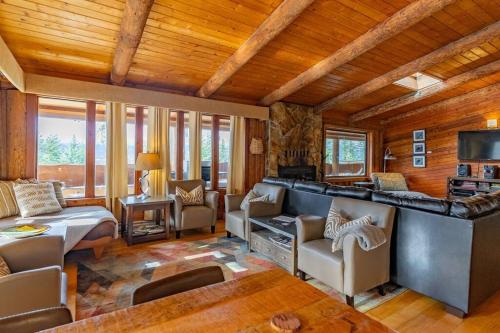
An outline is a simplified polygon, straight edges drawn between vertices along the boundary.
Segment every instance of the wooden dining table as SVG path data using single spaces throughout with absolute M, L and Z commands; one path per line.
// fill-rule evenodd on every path
M 393 331 L 377 321 L 337 300 L 281 269 L 274 269 L 167 297 L 98 316 L 93 317 L 55 328 L 43 332 L 201 332 L 205 333 L 220 332 L 277 332 L 270 326 L 270 320 L 273 315 L 285 312 L 294 314 L 301 322 L 300 332 L 332 332 L 336 333 L 359 332 L 368 332 L 373 333 Z

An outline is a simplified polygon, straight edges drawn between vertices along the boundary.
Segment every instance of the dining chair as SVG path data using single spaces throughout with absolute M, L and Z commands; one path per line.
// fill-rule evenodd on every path
M 160 298 L 165 297 L 190 290 L 225 281 L 222 269 L 218 266 L 209 266 L 188 271 L 164 278 L 148 283 L 138 288 L 133 292 L 132 299 L 132 305 L 140 304 Z

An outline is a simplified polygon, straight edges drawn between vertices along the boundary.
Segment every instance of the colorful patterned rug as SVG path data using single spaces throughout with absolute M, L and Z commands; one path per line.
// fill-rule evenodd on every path
M 154 243 L 123 249 L 116 251 L 110 250 L 98 261 L 86 252 L 73 252 L 67 255 L 66 262 L 76 264 L 78 268 L 76 317 L 82 319 L 116 310 L 130 306 L 132 292 L 136 288 L 150 281 L 188 270 L 210 265 L 218 265 L 223 269 L 226 280 L 230 280 L 265 270 L 276 268 L 276 265 L 257 253 L 248 253 L 245 242 L 238 238 L 214 237 L 196 241 L 178 241 L 163 243 Z M 384 296 L 380 296 L 376 291 L 370 291 L 355 297 L 355 306 L 360 311 L 365 312 L 402 293 L 406 289 L 388 285 L 388 293 Z M 337 299 L 344 301 L 344 297 L 329 287 L 314 279 L 308 279 L 309 283 Z

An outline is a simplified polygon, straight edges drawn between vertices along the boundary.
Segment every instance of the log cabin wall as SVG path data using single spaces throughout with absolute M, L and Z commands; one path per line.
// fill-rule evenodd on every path
M 437 104 L 424 112 L 413 115 L 387 124 L 384 133 L 384 148 L 389 147 L 398 160 L 388 161 L 388 172 L 400 172 L 404 174 L 407 180 L 410 190 L 423 192 L 435 197 L 446 197 L 447 177 L 456 175 L 456 166 L 460 162 L 457 158 L 457 131 L 485 129 L 487 119 L 500 119 L 500 92 L 498 90 L 488 97 L 480 96 L 458 102 L 452 105 L 443 104 Z M 426 154 L 427 164 L 426 168 L 414 168 L 412 161 L 412 130 L 426 129 L 426 150 L 430 153 Z M 477 163 L 463 162 L 472 164 L 472 175 L 477 176 Z M 480 163 L 480 177 L 482 177 L 482 168 L 484 163 Z M 500 163 L 485 163 L 496 165 L 500 166 Z
M 36 172 L 36 131 L 37 109 L 38 109 L 36 96 L 22 93 L 12 88 L 2 86 L 0 90 L 0 179 L 8 179 L 27 178 L 34 177 Z

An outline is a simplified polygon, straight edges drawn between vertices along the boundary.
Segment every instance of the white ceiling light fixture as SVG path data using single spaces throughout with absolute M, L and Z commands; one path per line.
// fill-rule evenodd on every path
M 405 87 L 412 90 L 417 91 L 431 86 L 438 83 L 442 82 L 442 80 L 436 78 L 429 75 L 418 72 L 394 82 L 394 84 Z

